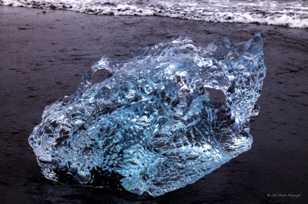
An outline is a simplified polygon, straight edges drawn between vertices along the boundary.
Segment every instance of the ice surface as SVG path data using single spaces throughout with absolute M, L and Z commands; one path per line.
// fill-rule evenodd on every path
M 18 6 L 51 9 L 69 10 L 98 15 L 149 15 L 164 16 L 207 21 L 210 22 L 225 22 L 258 23 L 274 25 L 283 25 L 300 28 L 308 28 L 308 2 L 303 0 L 188 0 L 102 0 L 0 0 L 0 4 Z
M 139 195 L 146 194 L 158 196 L 193 183 L 208 174 L 239 154 L 251 148 L 252 137 L 249 131 L 249 122 L 251 117 L 257 115 L 256 102 L 260 94 L 266 71 L 263 56 L 263 40 L 261 34 L 256 34 L 249 41 L 235 44 L 225 39 L 211 43 L 205 48 L 196 46 L 190 39 L 183 38 L 161 43 L 146 49 L 132 59 L 119 61 L 103 58 L 91 68 L 91 72 L 87 73 L 78 90 L 71 96 L 67 96 L 46 107 L 43 113 L 41 123 L 34 128 L 29 140 L 44 175 L 48 179 L 61 182 L 67 180 L 98 187 L 108 185 L 110 179 L 118 181 L 120 186 L 128 191 Z M 106 78 L 100 80 L 96 78 L 99 73 Z

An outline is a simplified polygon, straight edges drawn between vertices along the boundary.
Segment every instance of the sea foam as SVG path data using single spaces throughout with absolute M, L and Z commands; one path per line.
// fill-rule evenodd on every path
M 196 20 L 200 20 L 210 22 L 225 22 L 248 23 L 258 23 L 272 25 L 279 25 L 300 28 L 308 28 L 308 3 L 300 0 L 257 0 L 253 1 L 249 0 L 192 0 L 189 1 L 185 0 L 0 0 L 0 4 L 4 5 L 50 9 L 70 10 L 84 13 L 100 15 L 131 15 L 150 16 L 154 15 Z

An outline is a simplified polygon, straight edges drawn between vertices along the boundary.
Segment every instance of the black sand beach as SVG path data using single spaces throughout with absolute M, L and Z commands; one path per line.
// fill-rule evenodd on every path
M 111 203 L 134 204 L 183 203 L 188 204 L 211 203 L 243 203 L 247 204 L 264 203 L 308 203 L 308 34 L 308 30 L 247 24 L 216 24 L 158 17 L 94 16 L 61 11 L 46 11 L 20 8 L 0 7 L 0 176 L 0 204 L 19 203 Z M 264 33 L 265 39 L 265 58 L 268 69 L 262 95 L 259 101 L 261 113 L 251 125 L 254 142 L 253 148 L 230 162 L 198 182 L 183 189 L 169 193 L 156 199 L 142 200 L 134 196 L 105 189 L 93 189 L 54 184 L 43 178 L 27 141 L 34 125 L 38 123 L 44 106 L 65 95 L 71 94 L 78 86 L 82 73 L 86 70 L 102 56 L 118 58 L 128 58 L 139 48 L 180 36 L 189 36 L 199 44 L 204 45 L 212 40 L 225 35 L 237 41 L 248 39 L 252 34 L 259 31 Z

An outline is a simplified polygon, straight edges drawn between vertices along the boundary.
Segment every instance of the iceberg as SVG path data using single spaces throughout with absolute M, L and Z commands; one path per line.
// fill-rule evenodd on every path
M 35 154 L 43 175 L 50 180 L 58 182 L 73 182 L 88 186 L 99 187 L 109 186 L 113 183 L 131 193 L 156 197 L 194 183 L 233 158 L 250 149 L 253 141 L 249 126 L 250 119 L 258 114 L 258 107 L 256 103 L 260 95 L 266 72 L 263 49 L 263 39 L 261 33 L 256 33 L 248 42 L 234 43 L 226 38 L 211 43 L 204 47 L 197 46 L 189 38 L 180 38 L 167 42 L 163 42 L 143 50 L 130 59 L 117 60 L 104 57 L 91 67 L 90 71 L 85 74 L 79 88 L 70 96 L 66 96 L 45 108 L 41 122 L 34 129 L 28 140 Z

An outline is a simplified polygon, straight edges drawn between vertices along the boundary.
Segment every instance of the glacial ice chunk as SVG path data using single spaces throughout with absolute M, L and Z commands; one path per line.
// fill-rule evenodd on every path
M 253 140 L 249 130 L 249 119 L 257 114 L 256 103 L 261 91 L 266 71 L 263 53 L 263 40 L 261 34 L 255 34 L 249 41 L 240 43 L 232 43 L 228 38 L 211 43 L 206 47 L 197 47 L 191 39 L 183 38 L 161 43 L 146 49 L 142 53 L 128 60 L 116 61 L 111 59 L 103 58 L 93 66 L 90 72 L 86 74 L 78 90 L 71 96 L 67 96 L 46 107 L 42 115 L 42 122 L 34 128 L 29 140 L 43 174 L 48 179 L 60 182 L 67 180 L 90 186 L 103 187 L 109 185 L 111 181 L 130 192 L 140 195 L 147 194 L 155 197 L 191 184 L 208 174 L 239 154 L 250 149 Z M 97 81 L 98 73 L 105 77 Z

